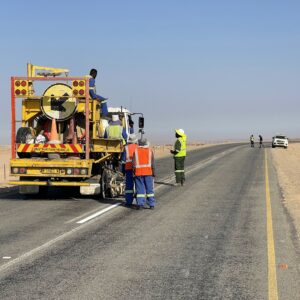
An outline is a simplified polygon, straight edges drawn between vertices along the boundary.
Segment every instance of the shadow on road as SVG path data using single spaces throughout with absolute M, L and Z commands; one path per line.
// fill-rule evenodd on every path
M 79 191 L 79 188 L 75 187 L 63 187 L 65 188 L 58 187 L 51 187 L 45 188 L 43 187 L 38 194 L 25 195 L 19 194 L 18 189 L 6 189 L 0 192 L 0 201 L 34 201 L 38 202 L 45 201 L 68 201 L 72 202 L 90 200 L 105 204 L 110 204 L 123 203 L 125 198 L 119 196 L 119 197 L 101 199 L 99 195 L 89 196 L 81 195 Z
M 173 184 L 171 183 L 159 181 L 155 181 L 154 183 L 160 185 L 173 186 Z

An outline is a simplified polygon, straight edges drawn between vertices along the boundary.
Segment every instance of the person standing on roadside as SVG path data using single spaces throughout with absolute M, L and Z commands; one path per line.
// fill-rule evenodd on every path
M 259 136 L 259 140 L 260 148 L 264 147 L 263 146 L 263 138 L 260 134 Z
M 125 204 L 127 207 L 131 207 L 133 201 L 134 195 L 134 187 L 133 170 L 133 166 L 132 162 L 133 158 L 133 155 L 135 151 L 138 147 L 137 143 L 138 141 L 137 136 L 134 134 L 130 134 L 128 138 L 128 143 L 125 147 L 125 149 L 122 155 L 122 160 L 124 164 L 124 167 L 123 174 L 125 174 L 125 186 L 126 184 L 125 191 Z
M 137 209 L 143 208 L 147 198 L 147 203 L 150 207 L 150 209 L 154 209 L 155 204 L 154 191 L 154 182 L 153 177 L 155 177 L 155 173 L 154 156 L 153 151 L 149 147 L 150 143 L 144 138 L 139 140 L 139 145 L 135 151 L 133 155 L 132 166 L 133 164 L 133 171 L 135 182 L 136 191 Z
M 252 147 L 254 147 L 254 138 L 253 133 L 250 137 L 251 148 Z
M 186 154 L 186 136 L 183 129 L 176 129 L 175 132 L 175 136 L 177 139 L 174 145 L 174 149 L 169 152 L 174 155 L 175 171 L 176 182 L 175 185 L 176 186 L 180 185 L 183 186 L 185 181 L 184 165 Z

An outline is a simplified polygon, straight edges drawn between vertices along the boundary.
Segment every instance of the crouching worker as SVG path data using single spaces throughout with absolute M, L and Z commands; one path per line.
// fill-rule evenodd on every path
M 146 138 L 139 140 L 139 145 L 133 154 L 133 158 L 132 162 L 133 166 L 133 173 L 135 177 L 135 183 L 137 202 L 138 205 L 137 208 L 143 207 L 147 198 L 147 203 L 150 207 L 150 209 L 154 209 L 155 204 L 154 191 L 154 183 L 153 178 L 155 175 L 154 157 L 153 152 L 149 147 L 150 145 Z
M 135 134 L 130 134 L 128 138 L 128 143 L 125 147 L 125 149 L 122 156 L 122 160 L 125 165 L 124 171 L 123 172 L 125 175 L 125 185 L 126 183 L 125 192 L 125 199 L 126 203 L 125 203 L 127 207 L 131 207 L 133 200 L 134 196 L 134 187 L 133 172 L 133 168 L 132 163 L 133 155 L 138 146 L 137 144 L 138 140 Z

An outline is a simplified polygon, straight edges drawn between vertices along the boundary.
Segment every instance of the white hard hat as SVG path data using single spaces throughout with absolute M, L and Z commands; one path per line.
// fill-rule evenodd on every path
M 182 129 L 176 129 L 175 131 L 178 135 L 183 136 L 184 134 L 184 130 Z
M 129 134 L 128 141 L 128 143 L 137 143 L 138 142 L 138 138 L 137 138 L 136 134 L 132 133 L 134 134 Z
M 145 138 L 142 138 L 141 140 L 140 138 L 138 142 L 139 146 L 148 147 L 150 146 L 150 142 Z
M 117 115 L 112 115 L 112 121 L 114 122 L 119 121 L 119 116 Z

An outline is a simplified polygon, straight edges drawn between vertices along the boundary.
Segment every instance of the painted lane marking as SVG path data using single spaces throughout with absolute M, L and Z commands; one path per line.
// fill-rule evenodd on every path
M 223 152 L 205 160 L 198 163 L 190 167 L 188 167 L 186 172 L 185 173 L 186 175 L 194 171 L 202 168 L 220 158 L 236 150 L 236 148 L 232 148 L 234 149 L 227 150 Z M 108 211 L 117 207 L 121 205 L 123 203 L 118 203 L 109 206 L 104 209 L 97 212 L 81 220 L 76 222 L 78 224 L 82 224 L 90 220 L 102 215 Z M 159 179 L 165 183 L 168 183 L 175 182 L 175 179 L 173 175 L 169 175 L 164 178 Z M 156 188 L 155 186 L 154 191 L 156 191 L 163 187 L 162 185 L 157 187 Z M 77 217 L 67 222 L 68 223 L 81 217 Z M 85 215 L 89 213 L 84 214 Z
M 276 274 L 276 261 L 274 241 L 273 230 L 272 215 L 271 202 L 269 182 L 268 167 L 267 155 L 267 151 L 265 148 L 265 174 L 266 196 L 266 207 L 267 229 L 267 240 L 268 262 L 268 300 L 278 300 L 277 275 Z
M 84 213 L 65 222 L 65 224 L 68 224 L 78 220 L 79 219 L 86 217 L 86 216 L 94 213 L 98 211 L 99 211 L 99 207 L 96 208 L 90 211 Z
M 118 203 L 111 205 L 85 218 L 75 223 L 80 224 L 82 224 L 101 215 L 112 209 L 113 209 L 119 206 L 120 204 L 121 206 L 121 203 Z
M 1 257 L 5 260 L 11 259 L 11 257 L 9 256 L 3 256 L 5 257 Z
M 90 220 L 90 222 L 81 224 L 71 230 L 66 232 L 47 242 L 29 251 L 22 254 L 18 257 L 8 262 L 1 266 L 0 267 L 0 274 L 5 272 L 9 270 L 9 268 L 13 267 L 13 266 L 21 263 L 27 259 L 49 248 L 58 242 L 59 242 L 65 239 L 97 221 L 99 220 L 97 219 L 92 219 L 94 220 Z M 209 159 L 204 162 L 200 163 L 204 166 L 210 162 L 215 160 L 217 158 L 213 159 Z M 187 172 L 191 172 L 194 171 L 196 166 L 200 165 L 201 164 L 196 164 Z M 228 150 L 223 152 L 222 151 L 223 155 L 219 156 L 218 154 L 218 157 L 223 157 L 226 153 L 233 152 Z M 111 207 L 113 206 L 115 207 L 121 205 L 119 202 L 116 206 L 114 205 L 107 207 L 108 210 L 113 208 Z M 169 176 L 168 177 L 170 181 L 175 180 Z M 160 188 L 159 186 L 157 189 Z

